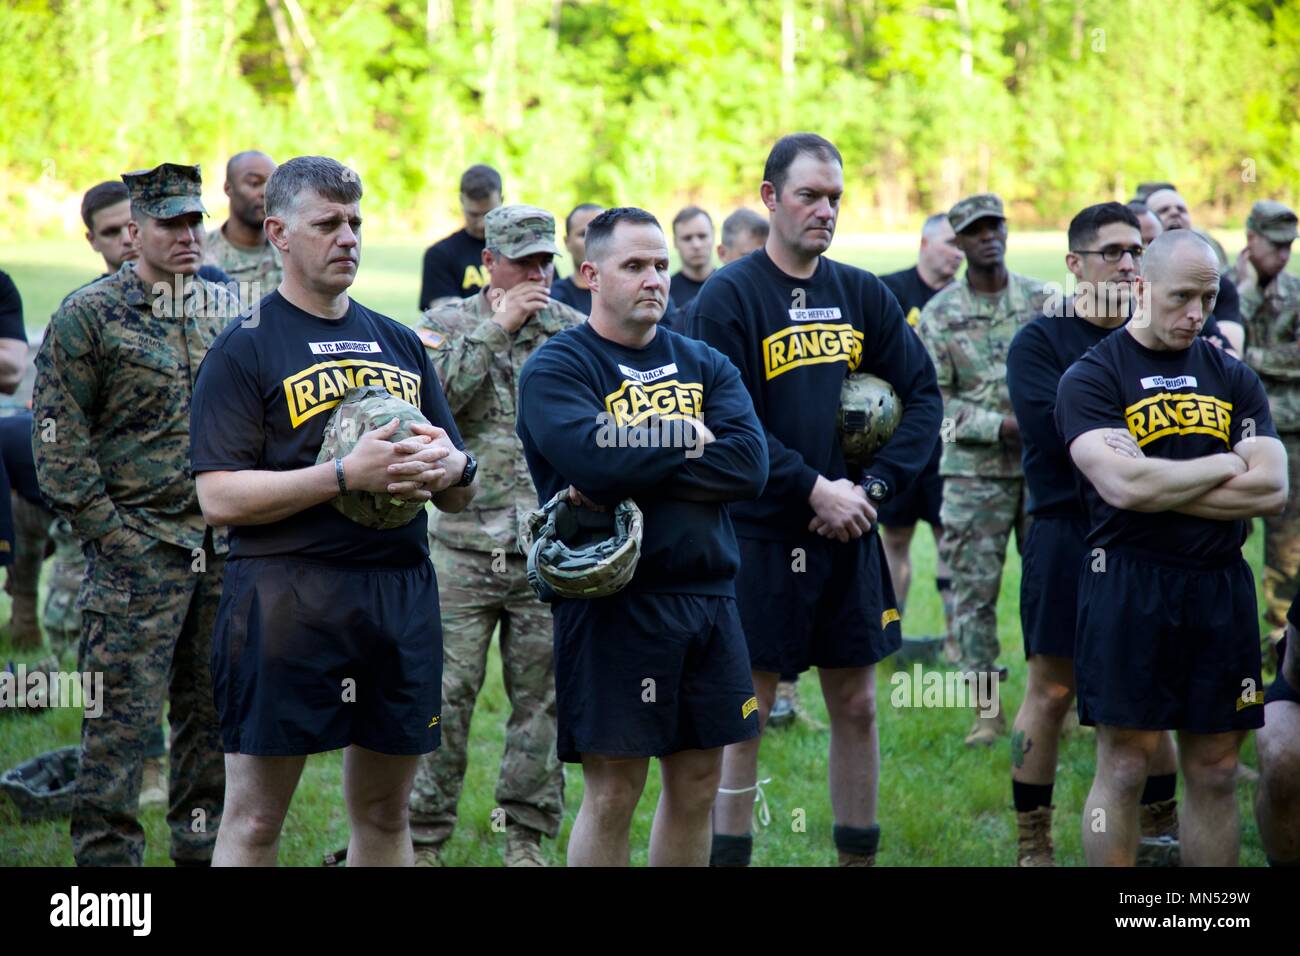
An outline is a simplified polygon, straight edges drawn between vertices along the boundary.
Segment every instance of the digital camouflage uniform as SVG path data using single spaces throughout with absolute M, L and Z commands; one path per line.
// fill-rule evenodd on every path
M 458 302 L 432 306 L 417 325 L 467 446 L 478 455 L 479 491 L 468 509 L 460 514 L 435 513 L 430 524 L 431 553 L 439 584 L 444 646 L 442 747 L 421 758 L 411 798 L 411 828 L 416 844 L 439 845 L 452 835 L 467 759 L 467 738 L 474 705 L 483 682 L 492 632 L 499 624 L 504 683 L 512 706 L 495 798 L 508 820 L 554 838 L 559 831 L 563 809 L 563 773 L 556 751 L 556 717 L 550 609 L 536 599 L 526 580 L 526 560 L 517 547 L 520 518 L 538 502 L 515 428 L 518 374 L 528 357 L 553 335 L 585 320 L 584 315 L 556 301 L 526 321 L 512 337 L 493 321 L 488 288 Z M 487 214 L 487 245 L 514 259 L 540 251 L 554 252 L 554 219 L 546 212 L 529 206 L 503 206 Z
M 136 815 L 144 746 L 157 727 L 164 699 L 170 701 L 172 752 L 168 821 L 172 833 L 171 857 L 178 862 L 210 861 L 222 807 L 225 774 L 209 667 L 210 640 L 221 587 L 225 545 L 205 527 L 190 474 L 189 410 L 193 385 L 206 350 L 239 306 L 225 289 L 198 279 L 189 280 L 178 316 L 170 294 L 155 298 L 133 268 L 127 268 L 74 294 L 56 311 L 37 357 L 33 445 L 42 492 L 83 543 L 87 566 L 76 606 L 83 616 L 84 669 L 105 674 L 103 714 L 82 722 L 82 750 L 71 828 L 74 854 L 78 865 L 140 865 L 145 839 Z M 135 208 L 161 219 L 202 210 L 198 167 L 163 164 L 152 171 L 124 174 Z M 118 529 L 127 529 L 107 546 L 102 538 Z
M 283 275 L 282 259 L 278 250 L 267 240 L 260 249 L 246 249 L 235 245 L 228 240 L 223 228 L 214 228 L 206 233 L 204 263 L 219 267 L 234 281 L 238 283 L 238 293 L 242 305 L 247 307 L 278 288 Z
M 62 657 L 67 651 L 78 647 L 81 631 L 81 614 L 76 605 L 76 599 L 85 573 L 86 563 L 79 540 L 73 532 L 71 525 L 65 518 L 56 518 L 50 526 L 49 533 L 54 543 L 54 553 L 50 561 L 47 579 L 47 593 L 42 615 L 42 622 L 52 650 Z
M 1266 620 L 1279 635 L 1286 627 L 1286 611 L 1300 588 L 1300 277 L 1284 270 L 1261 289 L 1258 276 L 1252 267 L 1246 280 L 1239 285 L 1240 309 L 1246 332 L 1246 363 L 1259 374 L 1267 395 L 1274 424 L 1287 453 L 1290 495 L 1285 513 L 1264 517 L 1264 542 L 1265 562 L 1263 585 Z M 1254 204 L 1246 228 L 1276 242 L 1291 242 L 1297 235 L 1297 215 L 1281 203 L 1266 200 Z
M 998 436 L 1003 417 L 1013 416 L 1006 380 L 1006 355 L 1014 334 L 1043 312 L 1045 293 L 1040 281 L 1008 272 L 1008 285 L 996 296 L 974 293 L 964 278 L 937 293 L 924 307 L 917 330 L 933 361 L 944 400 L 943 447 L 940 472 L 944 479 L 940 554 L 951 570 L 953 599 L 953 636 L 961 648 L 963 670 L 991 671 L 999 654 L 996 608 L 1010 531 L 1016 530 L 1017 548 L 1022 548 L 1028 521 L 1019 443 L 1003 443 Z M 949 215 L 956 232 L 984 216 L 1003 216 L 1001 202 L 989 193 L 958 202 Z

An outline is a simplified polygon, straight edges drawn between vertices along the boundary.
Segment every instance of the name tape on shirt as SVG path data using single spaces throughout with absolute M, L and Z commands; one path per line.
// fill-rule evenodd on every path
M 358 353 L 371 354 L 383 352 L 378 342 L 374 341 L 365 342 L 361 341 L 335 341 L 331 342 L 308 342 L 312 354 L 327 355 L 345 353 Z
M 1195 393 L 1176 393 L 1162 392 L 1132 404 L 1125 409 L 1125 417 L 1129 432 L 1140 446 L 1169 435 L 1205 434 L 1221 439 L 1227 447 L 1231 447 L 1232 404 L 1214 396 Z
M 845 324 L 816 323 L 802 326 L 789 326 L 765 338 L 762 343 L 765 374 L 768 380 L 798 367 L 828 362 L 846 362 L 851 370 L 856 369 L 861 361 L 864 337 L 863 333 Z
M 1151 376 L 1140 378 L 1141 386 L 1145 389 L 1155 388 L 1174 389 L 1189 387 L 1197 387 L 1199 381 L 1192 375 L 1183 375 L 1171 378 L 1163 376 Z
M 282 382 L 289 410 L 291 427 L 296 428 L 312 417 L 335 407 L 350 388 L 378 385 L 399 398 L 419 408 L 421 376 L 390 364 L 354 359 L 346 359 L 319 363 L 285 378 Z
M 620 371 L 626 378 L 634 379 L 644 384 L 648 384 L 678 373 L 678 368 L 674 362 L 648 371 L 637 370 L 621 364 L 617 365 Z
M 828 321 L 839 321 L 842 317 L 840 307 L 829 307 L 827 308 L 792 308 L 787 311 L 792 321 L 801 322 Z
M 650 384 L 644 384 L 635 380 L 625 380 L 619 388 L 605 396 L 605 407 L 616 427 L 636 427 L 655 415 L 661 421 L 666 420 L 701 417 L 703 404 L 703 387 L 701 383 L 681 382 L 675 379 L 666 379 Z

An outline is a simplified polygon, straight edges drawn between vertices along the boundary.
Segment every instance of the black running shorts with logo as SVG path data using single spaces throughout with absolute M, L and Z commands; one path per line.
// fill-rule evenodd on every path
M 580 763 L 582 753 L 622 758 L 661 757 L 686 750 L 716 748 L 758 736 L 758 714 L 743 633 L 733 597 L 624 591 L 601 599 L 559 601 L 553 607 L 558 756 L 563 762 Z
M 901 648 L 901 625 L 879 535 L 875 532 L 845 544 L 811 534 L 794 539 L 772 540 L 738 536 L 742 564 L 736 581 L 737 597 L 753 670 L 794 675 L 813 667 L 826 668 L 862 667 L 874 664 Z
M 1261 666 L 1255 584 L 1249 567 L 1237 552 L 1215 566 L 1184 566 L 1176 556 L 1113 548 L 1106 550 L 1103 563 L 1083 562 L 1080 573 L 1075 664 L 1080 723 L 1146 730 L 1178 729 L 1198 733 L 1219 733 L 1256 729 L 1264 724 Z
M 896 494 L 878 508 L 878 521 L 881 526 L 889 528 L 901 528 L 910 527 L 923 520 L 933 528 L 940 528 L 940 514 L 942 502 L 943 480 L 939 472 L 942 448 L 942 443 L 938 443 L 930 460 L 922 471 L 912 482 L 898 490 Z
M 346 567 L 283 557 L 264 557 L 229 560 L 213 638 L 212 673 L 224 751 L 254 755 L 305 755 L 355 745 L 390 755 L 417 755 L 433 751 L 440 743 L 442 646 L 437 583 L 429 560 L 403 568 Z
M 1086 543 L 1087 523 L 1082 517 L 1040 516 L 1031 521 L 1021 557 L 1020 615 L 1026 656 L 1047 655 L 1070 659 L 1074 658 L 1076 617 L 1080 568 L 1089 553 Z
M 1276 648 L 1278 667 L 1277 676 L 1265 694 L 1265 705 L 1279 701 L 1300 704 L 1300 688 L 1293 687 L 1282 674 L 1282 665 L 1286 651 L 1287 640 L 1285 636 Z M 1288 611 L 1288 620 L 1294 627 L 1293 613 L 1296 606 L 1293 602 L 1292 611 Z M 1293 648 L 1291 653 L 1300 653 L 1300 648 Z

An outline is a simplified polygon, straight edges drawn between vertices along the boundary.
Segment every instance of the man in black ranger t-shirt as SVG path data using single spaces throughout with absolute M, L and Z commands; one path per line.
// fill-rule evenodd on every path
M 1080 573 L 1074 664 L 1081 724 L 1097 726 L 1097 768 L 1083 819 L 1085 854 L 1090 865 L 1132 865 L 1138 845 L 1138 804 L 1162 731 L 1177 730 L 1186 789 L 1179 831 L 1185 865 L 1235 865 L 1240 841 L 1233 779 L 1244 734 L 1264 723 L 1258 624 L 1253 575 L 1240 553 L 1248 520 L 1286 507 L 1286 462 L 1259 379 L 1247 366 L 1197 338 L 1201 324 L 1212 311 L 1218 287 L 1217 261 L 1208 243 L 1187 230 L 1158 237 L 1146 252 L 1137 286 L 1141 312 L 1070 367 L 1058 390 L 1055 421 L 1083 479 L 1080 483 L 1089 518 L 1088 555 Z
M 1296 594 L 1287 612 L 1285 636 L 1277 646 L 1277 676 L 1265 695 L 1265 726 L 1256 733 L 1256 747 L 1260 768 L 1260 776 L 1255 807 L 1261 843 L 1271 866 L 1300 867 L 1300 594 Z
M 1130 318 L 1134 283 L 1144 250 L 1139 221 L 1132 210 L 1112 201 L 1084 208 L 1069 224 L 1066 266 L 1078 281 L 1072 299 L 1050 298 L 1043 314 L 1014 337 L 1007 356 L 1007 385 L 1023 441 L 1022 459 L 1032 522 L 1022 554 L 1020 613 L 1028 671 L 1025 694 L 1012 730 L 1012 797 L 1017 814 L 1019 862 L 1022 866 L 1054 865 L 1051 837 L 1052 797 L 1060 736 L 1075 698 L 1074 652 L 1079 570 L 1087 553 L 1087 517 L 1077 490 L 1074 468 L 1054 421 L 1058 385 L 1066 369 Z M 1142 840 L 1138 860 L 1155 864 L 1170 860 L 1176 851 L 1176 757 L 1170 733 L 1162 734 L 1142 797 Z
M 457 299 L 473 295 L 488 284 L 488 277 L 482 259 L 485 243 L 484 219 L 487 213 L 502 204 L 502 183 L 500 175 L 490 166 L 477 164 L 465 171 L 460 182 L 460 201 L 465 223 L 464 227 L 429 247 L 423 257 L 419 310 L 423 313 L 435 300 L 452 298 Z
M 432 502 L 442 511 L 462 511 L 474 494 L 472 458 L 465 454 L 440 385 L 416 333 L 348 298 L 359 263 L 361 184 L 355 173 L 330 158 L 301 156 L 279 167 L 268 182 L 266 231 L 284 259 L 284 281 L 247 320 L 228 325 L 208 352 L 198 376 L 191 414 L 192 466 L 205 519 L 231 528 L 231 551 L 213 638 L 213 688 L 226 756 L 226 810 L 213 858 L 215 865 L 274 864 L 279 832 L 307 754 L 345 747 L 344 790 L 351 826 L 348 860 L 352 865 L 410 865 L 414 860 L 406 807 L 418 757 L 439 745 L 441 650 L 437 586 L 427 552 L 425 512 L 398 529 L 375 529 L 353 522 L 328 503 L 341 492 L 361 491 Z M 362 435 L 348 456 L 316 464 L 326 422 L 350 385 L 379 385 L 421 409 L 432 425 L 415 425 L 413 437 L 393 444 L 397 420 Z
M 737 366 L 767 435 L 770 477 L 761 498 L 731 505 L 742 557 L 737 590 L 760 710 L 766 722 L 779 676 L 818 667 L 831 725 L 831 747 L 837 766 L 856 769 L 831 776 L 835 844 L 843 865 L 871 865 L 881 833 L 875 819 L 879 748 L 874 712 L 874 664 L 900 648 L 899 618 L 875 525 L 878 505 L 915 480 L 932 451 L 942 407 L 934 368 L 919 338 L 910 331 L 895 298 L 873 274 L 823 257 L 832 239 L 843 187 L 843 161 L 833 145 L 814 133 L 783 136 L 768 155 L 761 192 L 772 227 L 765 247 L 715 273 L 705 285 L 688 316 L 688 333 L 717 348 Z M 866 474 L 847 466 L 839 442 L 838 413 L 845 376 L 854 371 L 870 372 L 892 383 L 904 407 L 901 422 Z M 714 824 L 714 863 L 746 866 L 752 846 L 751 825 L 759 747 L 757 739 L 728 747 Z
M 943 483 L 939 471 L 943 442 L 937 438 L 930 459 L 919 477 L 878 510 L 881 536 L 901 615 L 905 616 L 905 607 L 911 579 L 910 547 L 917 522 L 924 519 L 931 527 L 936 543 L 942 536 L 940 513 L 942 503 Z M 939 291 L 952 282 L 965 259 L 946 213 L 937 213 L 925 219 L 917 264 L 909 269 L 880 276 L 880 280 L 895 294 L 910 327 L 915 328 L 925 304 Z M 952 591 L 950 571 L 940 557 L 936 567 L 936 586 L 941 598 L 945 619 L 945 636 L 951 642 Z
M 570 501 L 605 509 L 631 497 L 644 515 L 637 570 L 623 590 L 593 599 L 558 599 L 553 605 L 559 758 L 583 764 L 584 796 L 568 846 L 568 865 L 627 866 L 629 830 L 651 757 L 659 757 L 664 788 L 650 838 L 649 863 L 666 866 L 705 865 L 709 858 L 709 817 L 721 771 L 723 746 L 758 736 L 759 720 L 733 581 L 741 558 L 727 505 L 758 497 L 768 474 L 767 447 L 750 398 L 730 361 L 703 343 L 660 327 L 668 291 L 668 243 L 656 219 L 644 210 L 628 207 L 605 210 L 589 224 L 583 274 L 594 292 L 591 320 L 554 335 L 529 358 L 520 374 L 517 430 L 540 503 L 567 489 Z

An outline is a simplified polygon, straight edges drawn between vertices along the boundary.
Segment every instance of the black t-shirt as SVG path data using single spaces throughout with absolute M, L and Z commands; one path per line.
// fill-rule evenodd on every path
M 1186 460 L 1229 451 L 1248 435 L 1276 437 L 1265 393 L 1256 374 L 1244 364 L 1199 337 L 1184 351 L 1154 351 L 1143 347 L 1125 327 L 1104 338 L 1066 372 L 1058 389 L 1055 417 L 1066 448 L 1081 434 L 1099 428 L 1124 428 L 1133 436 L 1148 458 Z M 1093 547 L 1127 546 L 1152 553 L 1177 555 L 1184 559 L 1215 561 L 1239 549 L 1245 537 L 1247 522 L 1214 520 L 1167 511 L 1147 513 L 1114 508 L 1102 499 L 1092 484 L 1080 475 L 1079 482 L 1091 525 L 1087 543 Z
M 571 276 L 555 280 L 550 290 L 550 296 L 555 300 L 568 305 L 586 315 L 590 315 L 592 298 L 590 289 L 578 287 Z
M 475 238 L 462 228 L 426 249 L 423 260 L 421 288 L 419 296 L 419 308 L 422 312 L 435 299 L 446 297 L 464 298 L 474 294 L 487 284 L 488 278 L 482 264 L 482 253 L 486 246 L 485 239 Z
M 879 276 L 880 280 L 893 292 L 899 303 L 910 326 L 915 327 L 921 312 L 926 304 L 940 290 L 929 287 L 921 278 L 917 266 L 912 268 Z
M 541 504 L 571 484 L 597 502 L 609 505 L 631 496 L 643 512 L 643 536 L 639 561 L 631 587 L 647 590 L 732 596 L 740 556 L 726 503 L 759 495 L 767 476 L 767 448 L 750 399 L 733 365 L 708 345 L 659 327 L 649 345 L 637 350 L 606 339 L 584 323 L 552 337 L 525 364 L 520 376 L 517 430 Z M 701 449 L 696 445 L 695 430 L 682 417 L 700 418 L 716 439 Z
M 682 270 L 671 276 L 669 296 L 675 307 L 682 310 L 690 301 L 696 297 L 709 277 L 702 281 L 697 281 L 688 277 Z
M 315 465 L 330 412 L 350 385 L 378 385 L 419 407 L 431 423 L 445 429 L 457 448 L 464 447 L 437 377 L 415 332 L 353 301 L 343 319 L 330 321 L 294 307 L 277 290 L 262 299 L 257 325 L 234 321 L 219 335 L 207 353 L 197 377 L 191 410 L 191 462 L 193 472 L 250 470 L 289 471 Z M 327 502 L 306 509 L 274 523 L 231 527 L 231 558 L 284 555 L 358 566 L 409 566 L 428 557 L 425 512 L 398 530 L 371 529 L 352 521 Z
M 807 498 L 819 474 L 830 480 L 851 477 L 839 442 L 838 413 L 845 376 L 852 371 L 870 372 L 891 383 L 904 408 L 902 420 L 887 444 L 876 454 L 870 471 L 896 491 L 917 478 L 931 458 L 940 427 L 942 403 L 933 364 L 915 332 L 907 326 L 897 300 L 874 274 L 822 257 L 810 278 L 789 277 L 774 264 L 763 248 L 715 273 L 685 316 L 687 334 L 712 344 L 737 366 L 764 426 L 769 450 L 769 480 L 761 499 L 733 504 L 731 510 L 740 534 L 777 540 L 805 533 L 813 514 Z
M 7 273 L 0 271 L 0 338 L 27 341 L 21 296 L 15 284 Z
M 1079 497 L 1073 463 L 1054 421 L 1058 386 L 1066 370 L 1096 344 L 1113 333 L 1114 329 L 1100 327 L 1067 312 L 1060 315 L 1044 315 L 1025 326 L 1014 337 L 1007 354 L 1007 379 L 1010 398 L 1021 433 L 1023 470 L 1028 490 L 1029 513 L 1037 517 L 1085 517 L 1084 506 Z

